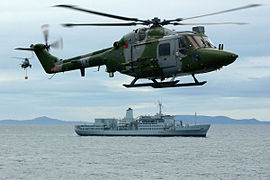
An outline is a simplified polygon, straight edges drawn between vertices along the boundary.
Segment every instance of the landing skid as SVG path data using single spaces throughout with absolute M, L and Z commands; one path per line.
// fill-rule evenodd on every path
M 189 83 L 177 84 L 177 82 L 175 81 L 172 82 L 168 82 L 154 83 L 145 83 L 130 85 L 132 84 L 123 84 L 123 86 L 127 87 L 125 88 L 139 87 L 143 87 L 150 86 L 154 88 L 161 88 L 174 87 L 178 87 L 195 86 L 201 86 L 205 84 L 207 82 L 205 81 L 197 83 Z
M 155 88 L 162 88 L 175 87 L 179 87 L 196 86 L 200 86 L 204 85 L 207 81 L 200 82 L 192 75 L 194 79 L 195 82 L 193 83 L 179 83 L 178 84 L 179 80 L 166 82 L 157 82 L 154 78 L 153 81 L 152 79 L 153 83 L 147 83 L 135 84 L 135 83 L 138 79 L 139 78 L 135 78 L 130 84 L 123 84 L 126 88 L 139 87 L 145 87 L 149 86 Z

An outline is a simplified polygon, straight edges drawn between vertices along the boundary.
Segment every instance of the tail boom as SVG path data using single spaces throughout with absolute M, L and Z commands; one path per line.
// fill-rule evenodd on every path
M 46 48 L 46 45 L 41 44 L 37 44 L 35 45 L 31 45 L 30 49 L 33 49 L 41 64 L 46 73 L 50 74 L 62 72 L 75 70 L 77 69 L 84 70 L 85 68 L 98 66 L 105 65 L 106 59 L 104 55 L 105 52 L 112 48 L 105 49 L 101 51 L 97 51 L 92 53 L 63 60 L 56 57 L 50 54 Z

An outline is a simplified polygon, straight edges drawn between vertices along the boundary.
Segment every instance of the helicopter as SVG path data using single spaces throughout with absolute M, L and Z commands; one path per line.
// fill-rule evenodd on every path
M 30 60 L 28 60 L 32 58 L 20 58 L 18 59 L 23 59 L 22 64 L 20 64 L 22 69 L 27 70 L 25 69 L 29 67 L 32 68 L 32 66 L 30 63 Z
M 85 76 L 85 68 L 94 67 L 98 67 L 98 72 L 101 66 L 105 65 L 110 77 L 114 77 L 114 73 L 117 71 L 123 74 L 135 77 L 129 84 L 123 84 L 126 88 L 149 86 L 155 88 L 180 87 L 187 86 L 203 86 L 207 81 L 200 82 L 195 76 L 197 74 L 206 73 L 220 69 L 234 62 L 239 56 L 232 52 L 223 50 L 224 44 L 219 44 L 218 48 L 214 45 L 206 34 L 203 25 L 208 25 L 231 24 L 242 25 L 248 23 L 235 22 L 201 23 L 182 23 L 182 21 L 236 11 L 260 6 L 260 4 L 251 4 L 246 6 L 185 18 L 179 18 L 161 21 L 158 17 L 149 20 L 145 20 L 110 14 L 86 9 L 71 5 L 57 5 L 53 7 L 69 9 L 97 15 L 129 22 L 121 23 L 67 23 L 62 25 L 66 27 L 85 26 L 133 26 L 140 25 L 149 27 L 143 27 L 136 29 L 122 37 L 119 41 L 115 41 L 112 47 L 107 48 L 83 55 L 65 59 L 60 59 L 50 54 L 48 50 L 56 44 L 48 45 L 48 36 L 45 32 L 45 44 L 33 44 L 28 48 L 15 48 L 18 50 L 25 50 L 34 51 L 46 73 L 51 74 L 68 71 L 76 70 L 80 70 L 82 78 Z M 183 25 L 193 25 L 192 31 L 177 31 L 165 28 L 164 25 L 172 25 L 176 26 Z M 180 80 L 174 80 L 179 76 L 192 76 L 194 82 L 188 83 L 180 83 Z M 150 83 L 136 83 L 141 79 L 149 79 Z
M 33 57 L 28 58 L 16 57 L 12 57 L 12 58 L 24 60 L 22 62 L 22 64 L 20 64 L 21 68 L 25 70 L 26 72 L 25 80 L 26 79 L 28 79 L 27 72 L 27 68 L 29 68 L 27 67 L 32 68 L 32 64 L 30 64 L 30 59 Z

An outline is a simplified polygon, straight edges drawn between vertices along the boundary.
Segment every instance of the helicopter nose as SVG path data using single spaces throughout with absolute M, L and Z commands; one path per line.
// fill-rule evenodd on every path
M 228 51 L 213 49 L 202 49 L 204 48 L 198 50 L 198 51 L 200 55 L 200 60 L 201 60 L 204 67 L 205 68 L 209 68 L 209 69 L 213 68 L 214 69 L 218 69 L 224 66 L 226 66 L 234 62 L 238 57 L 238 55 L 234 53 Z
M 230 64 L 234 62 L 238 57 L 238 55 L 231 52 L 228 52 L 224 51 L 221 56 L 222 56 L 221 59 L 223 62 L 225 66 Z
M 238 55 L 234 53 L 228 51 L 218 50 L 217 49 L 216 55 L 213 60 L 214 60 L 215 65 L 216 63 L 216 68 L 220 68 L 228 65 L 234 62 L 238 57 Z
M 238 58 L 238 55 L 237 55 L 233 53 L 232 52 L 231 58 L 235 60 Z

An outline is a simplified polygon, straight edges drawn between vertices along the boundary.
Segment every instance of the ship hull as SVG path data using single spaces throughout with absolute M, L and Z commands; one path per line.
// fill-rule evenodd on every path
M 187 136 L 202 137 L 206 137 L 207 132 L 210 127 L 209 123 L 204 125 L 194 125 L 186 127 L 180 127 L 170 130 L 95 130 L 87 129 L 75 128 L 75 131 L 78 135 L 83 136 L 157 136 L 162 137 L 162 136 L 166 137 L 171 136 Z

